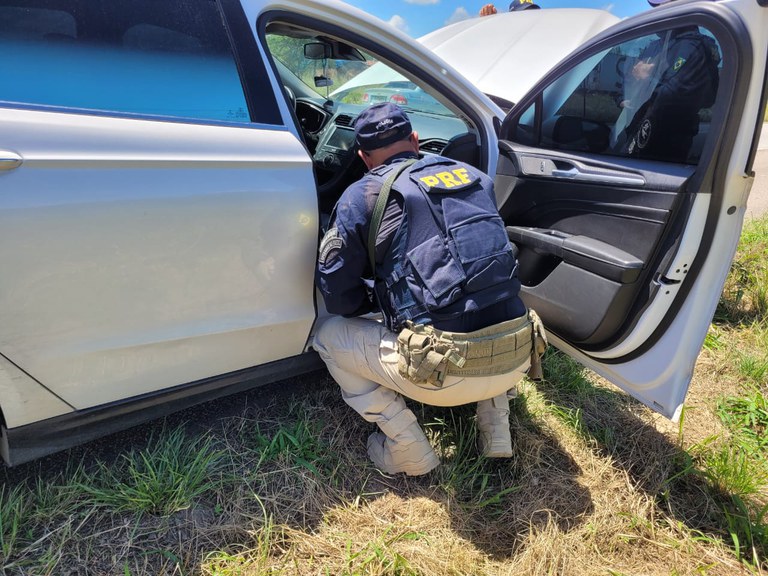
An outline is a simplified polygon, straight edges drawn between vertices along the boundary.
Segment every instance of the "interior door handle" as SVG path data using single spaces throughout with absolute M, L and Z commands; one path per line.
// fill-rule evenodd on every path
M 634 176 L 617 174 L 613 174 L 602 172 L 587 172 L 581 170 L 575 166 L 567 170 L 557 169 L 551 171 L 551 177 L 581 182 L 600 184 L 613 184 L 635 186 L 644 186 L 646 183 L 645 179 L 639 176 Z
M 0 171 L 5 171 L 12 170 L 20 166 L 24 162 L 21 156 L 13 152 L 8 151 L 0 150 Z

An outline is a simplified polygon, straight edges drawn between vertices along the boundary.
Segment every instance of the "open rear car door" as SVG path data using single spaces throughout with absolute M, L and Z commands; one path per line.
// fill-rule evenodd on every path
M 501 127 L 496 183 L 499 206 L 512 240 L 518 245 L 523 300 L 540 314 L 553 344 L 668 418 L 678 418 L 696 360 L 715 310 L 741 231 L 747 198 L 753 179 L 752 167 L 765 108 L 768 4 L 765 0 L 726 0 L 718 2 L 676 2 L 623 21 L 602 33 L 558 65 L 513 108 Z

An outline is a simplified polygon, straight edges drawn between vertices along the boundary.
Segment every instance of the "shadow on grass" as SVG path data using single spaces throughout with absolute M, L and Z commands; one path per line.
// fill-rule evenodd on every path
M 516 555 L 532 533 L 539 533 L 554 524 L 562 535 L 581 526 L 593 510 L 591 494 L 577 479 L 582 470 L 551 432 L 545 429 L 529 411 L 524 396 L 511 401 L 511 422 L 514 456 L 508 459 L 488 459 L 478 454 L 474 421 L 475 404 L 449 409 L 423 407 L 424 422 L 432 429 L 444 462 L 430 482 L 431 497 L 450 511 L 453 530 L 495 560 L 505 560 Z
M 555 525 L 561 534 L 582 526 L 593 510 L 591 494 L 577 479 L 581 471 L 577 463 L 562 446 L 554 434 L 542 427 L 536 417 L 528 411 L 523 397 L 511 401 L 511 422 L 515 455 L 508 459 L 488 459 L 478 453 L 474 420 L 475 404 L 449 408 L 435 407 L 408 401 L 441 458 L 441 465 L 429 474 L 419 477 L 408 477 L 402 474 L 387 476 L 376 470 L 369 461 L 365 449 L 365 439 L 376 427 L 366 423 L 348 407 L 340 403 L 339 411 L 346 410 L 354 421 L 352 435 L 347 438 L 347 457 L 356 463 L 357 470 L 350 493 L 367 494 L 366 500 L 370 503 L 379 498 L 388 498 L 392 495 L 413 502 L 428 498 L 449 516 L 451 529 L 459 538 L 467 541 L 492 560 L 503 561 L 516 555 L 532 533 L 540 532 Z M 359 475 L 367 470 L 366 479 Z
M 0 573 L 143 574 L 186 574 L 207 550 L 241 546 L 252 541 L 251 532 L 264 525 L 266 509 L 270 516 L 288 524 L 308 526 L 321 520 L 324 508 L 340 499 L 335 491 L 311 500 L 327 471 L 300 459 L 303 454 L 292 451 L 293 443 L 273 443 L 266 458 L 261 461 L 271 429 L 282 431 L 279 438 L 287 438 L 296 419 L 291 407 L 303 404 L 302 396 L 313 396 L 322 403 L 323 391 L 336 393 L 325 370 L 195 407 L 14 468 L 3 467 L 0 483 Z M 195 448 L 201 446 L 216 457 L 198 467 L 197 489 L 187 490 Z M 145 511 L 129 501 L 153 495 L 170 505 Z M 307 445 L 319 446 L 320 457 L 330 447 L 324 436 L 306 437 L 299 438 Z M 189 492 L 187 501 L 175 507 L 167 495 L 178 490 Z M 312 421 L 308 414 L 301 414 L 304 423 Z M 311 400 L 305 409 L 314 410 Z M 300 397 L 289 398 L 287 391 Z
M 745 505 L 739 496 L 722 489 L 697 467 L 690 453 L 657 429 L 648 419 L 648 410 L 638 402 L 622 392 L 594 386 L 586 377 L 586 369 L 559 352 L 549 352 L 545 366 L 545 379 L 535 386 L 551 407 L 552 412 L 575 431 L 592 450 L 613 462 L 614 467 L 625 471 L 632 484 L 654 499 L 659 510 L 705 538 L 720 539 L 733 546 L 736 552 L 752 563 L 755 559 L 743 547 L 747 542 L 762 559 L 766 553 L 765 524 L 751 526 Z
M 270 523 L 288 526 L 294 540 L 283 548 L 303 549 L 311 535 L 326 529 L 345 534 L 350 550 L 370 547 L 360 540 L 381 529 L 398 531 L 407 527 L 408 536 L 418 537 L 419 525 L 411 527 L 382 513 L 394 499 L 406 507 L 421 506 L 424 499 L 432 502 L 449 517 L 447 528 L 488 557 L 502 561 L 515 555 L 531 533 L 555 524 L 562 533 L 581 525 L 593 509 L 590 492 L 576 480 L 581 470 L 554 435 L 539 425 L 522 398 L 512 401 L 512 426 L 516 457 L 509 459 L 487 459 L 478 454 L 474 421 L 475 404 L 446 409 L 409 402 L 443 461 L 436 470 L 422 477 L 390 476 L 382 474 L 370 463 L 366 451 L 367 436 L 377 428 L 368 423 L 344 403 L 336 385 L 327 376 L 327 388 L 307 394 L 299 401 L 276 410 L 274 418 L 264 416 L 269 407 L 259 409 L 259 418 L 231 422 L 226 433 L 232 452 L 247 455 L 228 494 L 232 495 L 224 507 L 239 510 L 238 516 L 251 516 L 259 527 Z M 382 515 L 381 521 L 352 519 L 369 507 Z M 341 552 L 331 550 L 334 535 L 315 545 L 329 557 Z M 256 495 L 269 522 L 260 520 L 253 500 Z M 316 549 L 306 555 L 319 554 Z

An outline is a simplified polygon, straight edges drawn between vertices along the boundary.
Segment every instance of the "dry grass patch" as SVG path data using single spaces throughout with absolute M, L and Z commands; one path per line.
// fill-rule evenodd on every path
M 671 480 L 686 465 L 676 438 L 659 433 L 649 412 L 555 353 L 548 358 L 548 380 L 538 385 L 527 383 L 513 406 L 516 457 L 507 461 L 488 461 L 476 455 L 471 407 L 452 409 L 416 408 L 445 464 L 424 478 L 386 477 L 369 465 L 363 444 L 371 427 L 346 407 L 328 381 L 297 399 L 249 407 L 211 431 L 211 449 L 227 455 L 216 467 L 216 488 L 197 496 L 188 508 L 162 515 L 96 507 L 83 494 L 71 491 L 73 484 L 93 482 L 99 467 L 65 473 L 48 482 L 62 491 L 45 504 L 42 490 L 27 489 L 31 515 L 38 518 L 4 561 L 8 574 L 204 574 L 220 576 L 268 574 L 490 575 L 523 574 L 747 574 L 728 546 L 702 479 L 687 475 Z M 156 445 L 150 444 L 136 454 L 157 454 Z M 572 385 L 564 388 L 558 379 L 565 371 Z
M 471 411 L 463 408 L 445 411 L 425 407 L 421 414 L 439 451 L 446 449 L 442 442 L 453 443 L 443 466 L 425 478 L 384 477 L 368 466 L 361 449 L 355 464 L 362 493 L 326 509 L 319 522 L 307 527 L 274 523 L 276 509 L 265 527 L 253 533 L 255 545 L 247 551 L 216 553 L 201 566 L 206 574 L 586 574 L 698 574 L 727 575 L 749 573 L 717 534 L 717 506 L 701 505 L 707 487 L 699 479 L 685 475 L 671 487 L 669 481 L 685 460 L 676 438 L 659 433 L 649 412 L 610 388 L 603 388 L 594 375 L 581 374 L 593 390 L 578 382 L 580 417 L 564 415 L 577 401 L 558 395 L 556 383 L 529 384 L 514 405 L 513 420 L 518 455 L 510 462 L 490 462 L 461 450 L 472 430 L 464 425 L 471 420 Z M 367 431 L 364 425 L 358 432 L 360 441 Z M 550 366 L 564 360 L 550 357 Z

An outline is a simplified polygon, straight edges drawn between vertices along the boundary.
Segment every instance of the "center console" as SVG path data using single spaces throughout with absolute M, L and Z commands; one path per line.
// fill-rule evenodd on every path
M 355 134 L 351 126 L 352 118 L 348 116 L 340 115 L 324 129 L 321 135 L 314 155 L 314 159 L 317 166 L 333 171 L 340 169 L 348 164 L 350 155 L 354 153 Z
M 318 142 L 313 155 L 321 212 L 325 210 L 329 213 L 346 187 L 363 176 L 365 172 L 365 164 L 356 156 L 355 134 L 352 126 L 355 117 L 345 114 L 339 114 L 321 130 L 318 136 Z

